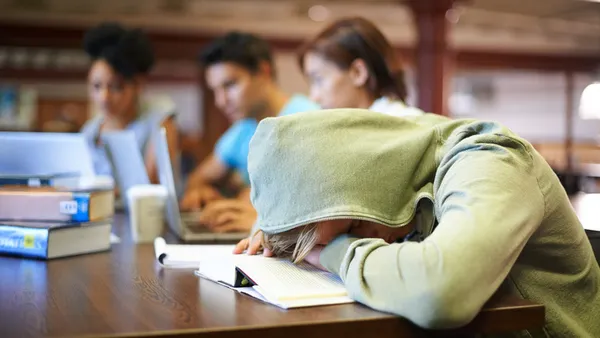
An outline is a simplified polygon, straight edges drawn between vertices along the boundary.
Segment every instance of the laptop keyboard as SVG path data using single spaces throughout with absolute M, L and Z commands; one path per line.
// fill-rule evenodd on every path
M 201 211 L 191 211 L 189 212 L 181 212 L 181 219 L 186 228 L 189 232 L 196 233 L 207 233 L 211 231 L 207 227 L 203 225 L 198 221 L 200 217 Z

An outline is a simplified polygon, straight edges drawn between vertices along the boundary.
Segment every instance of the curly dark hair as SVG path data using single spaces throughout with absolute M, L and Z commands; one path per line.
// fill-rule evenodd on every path
M 99 25 L 87 31 L 83 40 L 83 47 L 87 54 L 94 60 L 103 59 L 114 68 L 114 70 L 125 78 L 130 79 L 139 74 L 147 74 L 151 69 L 155 62 L 155 58 L 152 46 L 150 41 L 146 34 L 139 29 L 133 29 L 129 30 L 116 23 L 108 22 Z

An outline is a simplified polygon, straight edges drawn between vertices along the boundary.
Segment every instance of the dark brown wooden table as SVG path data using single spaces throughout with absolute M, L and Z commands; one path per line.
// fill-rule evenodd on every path
M 263 303 L 216 284 L 196 277 L 191 270 L 162 270 L 155 260 L 153 246 L 149 244 L 137 245 L 132 244 L 126 231 L 127 219 L 120 215 L 115 218 L 115 231 L 122 239 L 122 243 L 113 245 L 112 251 L 61 259 L 48 262 L 0 256 L 0 337 L 139 337 L 143 336 L 162 337 L 242 337 L 246 338 L 291 337 L 419 337 L 423 336 L 502 332 L 541 327 L 544 321 L 544 306 L 496 294 L 472 323 L 463 329 L 450 332 L 423 332 L 402 318 L 374 311 L 358 304 L 354 304 L 287 310 Z

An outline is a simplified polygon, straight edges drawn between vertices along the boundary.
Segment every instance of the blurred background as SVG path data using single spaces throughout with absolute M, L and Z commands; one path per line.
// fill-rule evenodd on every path
M 230 30 L 241 30 L 256 33 L 268 39 L 275 52 L 279 83 L 288 92 L 307 92 L 307 85 L 297 65 L 295 51 L 304 40 L 316 34 L 329 22 L 340 17 L 360 15 L 375 22 L 400 51 L 409 77 L 410 103 L 424 110 L 459 118 L 467 117 L 500 121 L 534 144 L 559 174 L 568 190 L 598 190 L 596 180 L 600 172 L 600 2 L 579 0 L 413 0 L 136 0 L 0 0 L 0 130 L 57 131 L 77 132 L 92 113 L 88 104 L 86 80 L 89 61 L 81 47 L 82 34 L 89 27 L 106 20 L 117 21 L 131 27 L 142 27 L 149 33 L 155 48 L 158 62 L 150 78 L 150 85 L 145 95 L 168 95 L 177 105 L 178 123 L 183 135 L 183 152 L 190 166 L 203 159 L 229 124 L 215 108 L 196 61 L 198 51 L 210 40 Z

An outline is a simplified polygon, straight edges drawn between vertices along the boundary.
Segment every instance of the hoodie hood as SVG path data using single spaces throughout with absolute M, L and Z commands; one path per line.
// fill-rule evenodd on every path
M 448 123 L 448 119 L 428 114 L 412 117 L 400 118 L 358 109 L 337 109 L 331 110 L 301 113 L 283 117 L 267 118 L 260 122 L 250 145 L 248 164 L 251 184 L 251 200 L 258 213 L 257 224 L 266 233 L 278 233 L 321 220 L 350 218 L 375 221 L 392 227 L 405 225 L 414 217 L 418 201 L 423 198 L 433 199 L 433 182 L 438 162 L 440 143 L 439 131 L 436 127 L 439 123 Z

